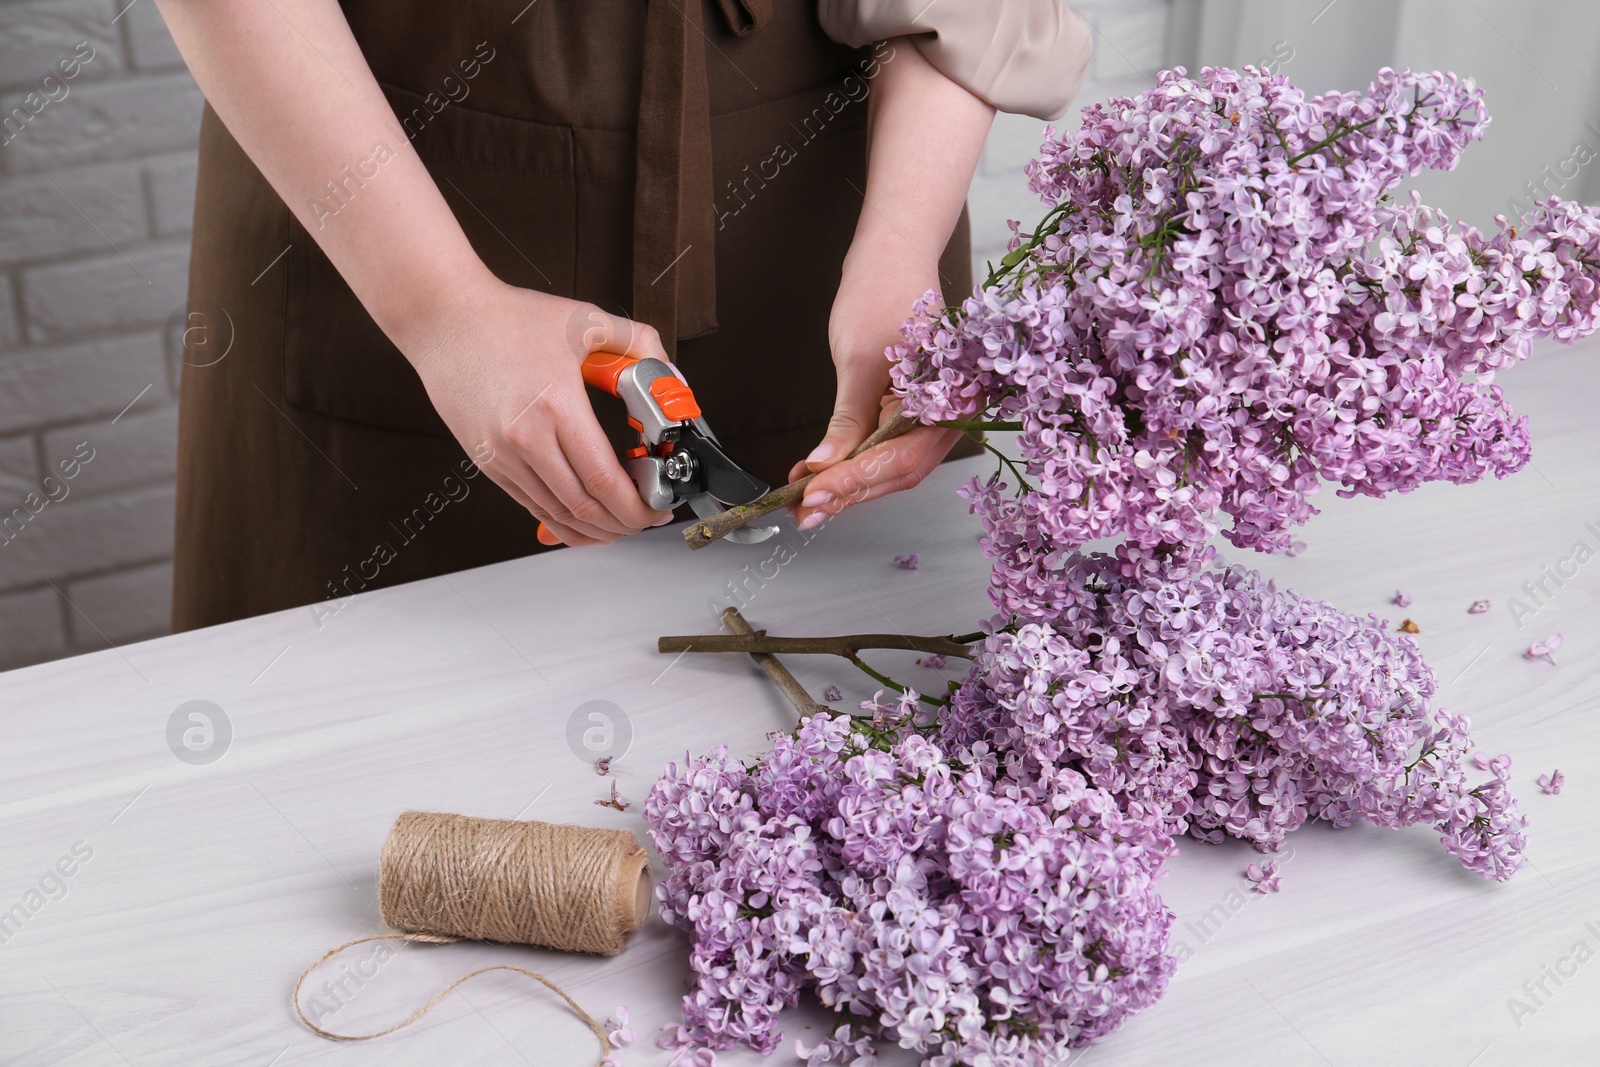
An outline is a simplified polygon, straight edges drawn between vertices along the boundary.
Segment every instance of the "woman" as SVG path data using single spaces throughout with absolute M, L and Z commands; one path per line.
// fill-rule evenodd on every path
M 820 0 L 480 0 L 444 5 L 416 0 L 159 0 L 164 17 L 205 95 L 190 307 L 213 309 L 228 354 L 186 366 L 182 385 L 174 627 L 183 630 L 535 552 L 535 517 L 566 545 L 605 544 L 671 518 L 645 507 L 616 457 L 631 435 L 615 400 L 586 393 L 578 366 L 595 349 L 675 359 L 731 456 L 769 482 L 821 470 L 795 519 L 811 526 L 845 505 L 844 486 L 864 482 L 850 503 L 914 485 L 953 448 L 957 433 L 919 428 L 874 462 L 842 460 L 876 425 L 889 382 L 883 351 L 918 295 L 970 288 L 963 203 L 995 105 L 1053 118 L 1066 110 L 1088 60 L 1088 33 L 1060 0 Z

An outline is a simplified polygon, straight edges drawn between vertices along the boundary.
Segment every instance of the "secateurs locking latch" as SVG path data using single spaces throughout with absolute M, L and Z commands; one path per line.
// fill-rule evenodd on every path
M 737 465 L 726 454 L 707 424 L 689 386 L 663 361 L 595 351 L 586 358 L 581 368 L 584 381 L 624 400 L 630 425 L 640 433 L 641 443 L 626 452 L 626 467 L 647 506 L 667 511 L 686 501 L 700 518 L 709 518 L 733 506 L 753 502 L 768 492 L 769 486 Z M 777 533 L 777 526 L 741 528 L 726 538 L 741 543 L 759 543 Z

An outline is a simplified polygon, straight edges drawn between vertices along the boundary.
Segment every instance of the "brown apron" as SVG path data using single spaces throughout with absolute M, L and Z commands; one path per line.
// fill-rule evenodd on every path
M 348 22 L 397 114 L 396 135 L 410 138 L 483 262 L 506 283 L 580 299 L 650 323 L 676 342 L 676 358 L 730 455 L 773 485 L 822 437 L 835 397 L 826 323 L 864 190 L 868 82 L 892 48 L 849 50 L 821 33 L 812 3 L 754 0 L 345 0 Z M 189 301 L 215 319 L 213 341 L 232 343 L 222 360 L 187 359 L 182 378 L 173 626 L 179 631 L 540 552 L 532 517 L 474 469 L 433 408 L 419 379 L 208 106 L 203 118 Z M 971 288 L 965 215 L 940 264 L 946 294 Z M 591 392 L 600 420 L 619 449 L 635 442 L 619 402 Z

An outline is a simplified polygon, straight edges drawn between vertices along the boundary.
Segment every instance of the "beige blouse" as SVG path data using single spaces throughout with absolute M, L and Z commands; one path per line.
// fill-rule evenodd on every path
M 888 37 L 911 36 L 924 56 L 943 73 L 1001 111 L 1026 114 L 1046 120 L 1062 117 L 1082 83 L 1088 55 L 1088 29 L 1064 0 L 819 0 L 819 19 L 826 34 L 840 43 L 856 48 Z

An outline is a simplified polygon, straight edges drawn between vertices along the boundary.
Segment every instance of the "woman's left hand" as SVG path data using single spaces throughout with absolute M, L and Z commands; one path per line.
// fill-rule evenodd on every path
M 905 248 L 878 249 L 858 241 L 844 264 L 842 283 L 830 316 L 830 341 L 838 382 L 835 408 L 822 443 L 790 471 L 790 481 L 818 471 L 793 514 L 801 530 L 810 529 L 849 506 L 915 486 L 942 461 L 961 435 L 960 431 L 921 426 L 850 459 L 845 458 L 880 425 L 894 408 L 886 349 L 900 341 L 900 328 L 914 304 L 929 288 L 940 289 L 936 264 L 906 263 Z
M 937 263 L 959 219 L 995 110 L 935 68 L 908 38 L 895 38 L 874 80 L 869 105 L 869 167 L 863 205 L 830 318 L 829 339 L 839 383 L 835 407 L 824 441 L 790 472 L 791 481 L 815 473 L 793 515 L 801 529 L 810 529 L 847 507 L 916 485 L 939 464 L 960 436 L 960 431 L 921 426 L 849 460 L 845 457 L 877 428 L 891 403 L 887 348 L 900 340 L 899 328 L 928 289 L 942 290 Z

